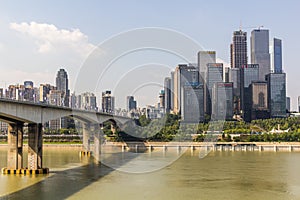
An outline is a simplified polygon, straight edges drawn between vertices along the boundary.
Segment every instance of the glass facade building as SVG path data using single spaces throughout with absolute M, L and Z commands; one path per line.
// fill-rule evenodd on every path
M 284 73 L 271 73 L 266 76 L 266 78 L 268 85 L 268 93 L 269 101 L 268 99 L 270 113 L 270 117 L 286 117 L 286 74 Z
M 240 68 L 241 82 L 241 93 L 240 91 L 241 97 L 240 102 L 243 116 L 245 121 L 251 121 L 251 106 L 252 108 L 251 95 L 250 86 L 253 81 L 258 81 L 259 79 L 259 65 L 257 64 L 247 64 L 249 65 L 245 65 Z
M 212 100 L 211 102 L 212 95 L 212 91 L 214 84 L 219 82 L 223 82 L 223 63 L 208 63 L 207 66 L 207 70 L 206 81 L 205 79 L 206 87 L 203 89 L 205 90 L 204 93 L 205 97 L 204 98 L 204 109 L 206 114 L 211 115 L 212 109 Z
M 270 73 L 271 69 L 270 61 L 269 44 L 269 30 L 256 29 L 251 32 L 251 39 L 250 37 L 251 43 L 251 63 L 259 64 L 259 80 L 261 81 L 265 81 L 265 76 Z
M 232 119 L 233 115 L 233 83 L 229 83 L 219 82 L 220 83 L 215 83 L 213 88 L 212 95 L 212 118 L 213 120 L 217 120 Z
M 271 59 L 272 67 L 272 71 L 275 73 L 282 73 L 282 43 L 280 39 L 274 38 L 273 41 L 272 51 L 271 53 L 272 57 Z

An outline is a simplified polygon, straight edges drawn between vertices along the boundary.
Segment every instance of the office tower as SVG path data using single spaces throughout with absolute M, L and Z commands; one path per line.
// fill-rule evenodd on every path
M 162 89 L 159 93 L 159 108 L 162 108 L 164 111 L 165 107 L 165 91 L 163 90 Z
M 232 119 L 233 117 L 233 83 L 231 83 L 217 82 L 216 84 L 215 82 L 212 91 L 212 119 L 215 120 L 219 120 Z
M 183 86 L 188 85 L 199 85 L 199 73 L 196 67 L 190 64 L 186 65 L 187 64 L 181 64 L 176 67 L 174 74 L 174 107 L 173 112 L 176 114 L 180 113 L 181 105 L 181 98 L 182 90 Z
M 247 33 L 240 30 L 238 31 L 234 31 L 232 39 L 232 42 L 230 46 L 231 58 L 231 68 L 239 68 L 243 65 L 245 65 L 248 63 L 247 50 Z
M 251 83 L 250 88 L 252 105 L 251 116 L 251 120 L 260 119 L 265 119 L 269 118 L 268 105 L 268 91 L 267 82 L 261 81 L 255 81 Z
M 286 74 L 284 73 L 271 73 L 266 76 L 266 80 L 268 84 L 268 96 L 269 100 L 268 101 L 269 105 L 268 105 L 270 112 L 270 117 L 286 117 Z
M 68 81 L 68 77 L 67 73 L 64 69 L 60 69 L 57 73 L 56 80 L 56 86 L 57 90 L 62 91 L 62 98 L 63 102 L 62 106 L 69 106 L 69 92 Z
M 127 96 L 127 111 L 129 112 L 133 110 L 136 110 L 137 108 L 137 104 L 135 100 L 134 101 L 134 96 Z
M 253 81 L 258 81 L 259 79 L 259 65 L 257 64 L 250 64 L 242 66 L 241 66 L 240 70 L 241 82 L 241 90 L 240 95 L 241 93 L 241 99 L 240 101 L 242 113 L 243 116 L 245 121 L 251 121 L 251 105 L 252 107 L 251 97 L 250 86 Z
M 210 63 L 216 63 L 216 52 L 214 51 L 199 51 L 198 54 L 198 69 L 200 74 L 200 82 L 204 82 L 202 80 L 206 80 L 205 76 L 207 71 L 207 64 Z
M 165 103 L 164 101 L 165 107 L 165 113 L 170 113 L 171 107 L 171 96 L 172 98 L 171 92 L 172 94 L 171 89 L 171 79 L 170 77 L 166 77 L 164 80 L 164 84 L 165 98 Z
M 114 113 L 115 107 L 115 98 L 112 96 L 111 91 L 104 91 L 106 92 L 102 92 L 102 112 L 110 113 Z
M 240 69 L 238 68 L 230 68 L 229 71 L 229 82 L 232 82 L 233 84 L 233 103 L 234 101 L 233 110 L 234 114 L 240 114 L 240 109 L 241 111 L 240 104 L 240 100 L 241 84 L 240 73 Z
M 290 111 L 291 107 L 290 109 L 291 101 L 290 97 L 286 97 L 286 111 L 289 112 L 290 112 Z
M 270 63 L 269 44 L 269 30 L 256 29 L 251 32 L 251 63 L 254 64 L 259 64 L 259 80 L 261 81 L 265 81 L 265 76 L 270 73 Z
M 176 72 L 172 71 L 171 74 L 171 87 L 170 91 L 171 89 L 170 93 L 170 97 L 171 101 L 170 104 L 170 108 L 172 111 L 173 113 L 174 111 L 174 73 Z
M 193 85 L 194 84 L 189 85 L 185 84 L 187 85 L 184 85 L 181 91 L 182 93 L 181 98 L 182 96 L 181 105 L 182 109 L 181 113 L 182 121 L 188 123 L 196 123 L 203 122 L 204 120 L 204 89 L 203 84 Z
M 212 107 L 211 96 L 212 98 L 212 89 L 214 85 L 214 83 L 221 82 L 223 82 L 223 64 L 221 63 L 208 63 L 207 66 L 207 71 L 205 83 L 206 83 L 206 87 L 204 87 L 204 110 L 205 114 L 210 115 L 211 115 Z
M 282 43 L 280 39 L 274 38 L 272 43 L 271 50 L 271 71 L 275 73 L 282 73 Z

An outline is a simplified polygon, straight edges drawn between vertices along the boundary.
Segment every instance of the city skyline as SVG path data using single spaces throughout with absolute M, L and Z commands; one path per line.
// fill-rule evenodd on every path
M 113 2 L 100 3 L 96 2 L 84 3 L 72 2 L 72 11 L 68 6 L 68 2 L 54 2 L 39 3 L 4 1 L 1 6 L 0 25 L 2 31 L 0 35 L 0 58 L 1 80 L 0 87 L 10 84 L 21 83 L 26 80 L 33 80 L 35 84 L 46 83 L 53 83 L 56 71 L 60 68 L 64 68 L 68 71 L 70 78 L 70 89 L 73 90 L 78 71 L 86 56 L 95 46 L 113 35 L 135 28 L 148 27 L 158 27 L 170 29 L 183 33 L 197 41 L 206 50 L 214 50 L 217 54 L 217 58 L 222 59 L 225 63 L 230 63 L 230 54 L 229 45 L 231 41 L 232 32 L 239 29 L 240 22 L 242 22 L 242 30 L 246 31 L 248 36 L 248 44 L 250 44 L 250 31 L 262 25 L 270 31 L 270 39 L 274 37 L 282 39 L 283 69 L 287 76 L 287 96 L 291 97 L 292 110 L 297 110 L 297 98 L 300 94 L 296 84 L 299 72 L 296 67 L 298 50 L 300 45 L 298 40 L 299 28 L 290 30 L 291 24 L 296 24 L 299 15 L 296 9 L 300 3 L 293 1 L 288 2 L 274 1 L 271 8 L 269 2 L 259 2 L 260 7 L 255 7 L 256 15 L 244 14 L 244 7 L 253 8 L 256 2 L 244 2 L 242 6 L 232 2 L 201 2 L 192 1 L 185 7 L 190 11 L 183 15 L 175 15 L 173 10 L 180 9 L 181 3 L 173 2 L 170 8 L 168 2 L 134 2 L 133 7 L 127 2 L 119 2 L 120 7 L 116 7 Z M 157 94 L 161 87 L 152 87 L 141 93 L 149 93 L 148 97 L 137 98 L 140 105 L 152 104 L 158 100 Z M 173 68 L 183 61 L 170 57 L 165 60 L 169 68 Z M 125 107 L 125 101 L 122 97 L 116 103 L 117 107 Z M 280 10 L 283 14 L 279 16 L 271 10 Z M 116 10 L 117 16 L 106 11 L 112 9 Z M 197 60 L 195 51 L 195 57 L 189 61 L 194 64 Z M 126 61 L 126 67 L 136 63 Z M 157 12 L 164 12 L 163 16 L 156 15 Z M 123 25 L 119 27 L 120 20 L 125 21 Z M 110 18 L 109 23 L 105 20 L 97 20 Z M 101 90 L 95 95 L 100 96 Z M 250 45 L 248 45 L 248 53 L 250 50 Z M 166 69 L 164 76 L 168 75 Z M 14 56 L 18 54 L 18 60 Z M 73 40 L 77 41 L 74 46 Z

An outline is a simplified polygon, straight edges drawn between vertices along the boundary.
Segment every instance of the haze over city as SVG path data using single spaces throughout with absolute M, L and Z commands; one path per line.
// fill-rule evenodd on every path
M 147 2 L 132 1 L 126 2 L 91 2 L 87 3 L 67 1 L 63 2 L 55 1 L 39 3 L 31 2 L 2 1 L 0 11 L 0 25 L 1 29 L 0 38 L 0 87 L 6 87 L 11 84 L 21 83 L 25 80 L 33 80 L 36 86 L 42 83 L 54 83 L 56 71 L 60 68 L 65 68 L 68 72 L 70 80 L 70 87 L 73 92 L 77 76 L 82 65 L 91 51 L 100 43 L 122 32 L 137 28 L 150 27 L 165 28 L 180 32 L 196 41 L 202 48 L 201 50 L 215 50 L 218 57 L 226 66 L 230 58 L 230 51 L 229 46 L 232 39 L 232 32 L 241 28 L 250 35 L 251 30 L 262 25 L 270 31 L 270 39 L 276 37 L 282 39 L 283 51 L 283 69 L 287 75 L 287 96 L 291 96 L 292 110 L 297 110 L 297 97 L 300 93 L 297 84 L 299 70 L 296 66 L 298 61 L 297 56 L 300 46 L 298 38 L 300 30 L 296 25 L 299 18 L 298 8 L 300 3 L 296 1 L 284 2 L 280 1 L 264 2 L 257 1 L 245 2 L 238 4 L 234 1 L 225 2 L 191 1 L 183 7 L 179 2 L 161 2 L 157 1 Z M 158 99 L 158 93 L 163 84 L 163 77 L 169 76 L 169 72 L 175 68 L 179 63 L 187 62 L 173 55 L 155 51 L 144 51 L 130 55 L 115 63 L 115 70 L 122 68 L 125 72 L 137 66 L 143 65 L 142 69 L 150 71 L 163 66 L 163 70 L 158 73 L 154 82 L 158 84 L 143 88 L 136 96 L 139 106 L 156 103 Z M 125 97 L 116 97 L 116 107 L 125 107 Z M 97 85 L 93 85 L 90 90 L 100 96 L 101 89 L 96 91 Z M 197 52 L 195 52 L 194 57 L 188 58 L 190 63 L 196 63 Z M 108 85 L 102 89 L 110 89 L 114 92 Z M 281 12 L 272 13 L 273 9 Z M 248 38 L 248 49 L 250 48 L 249 37 Z

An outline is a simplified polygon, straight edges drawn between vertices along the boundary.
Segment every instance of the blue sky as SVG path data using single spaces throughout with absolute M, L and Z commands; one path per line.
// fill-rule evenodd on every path
M 61 67 L 66 68 L 70 76 L 70 84 L 74 87 L 75 78 L 89 51 L 100 43 L 116 34 L 136 28 L 149 27 L 157 27 L 166 28 L 181 32 L 197 41 L 204 49 L 217 51 L 217 56 L 226 62 L 229 62 L 229 45 L 231 41 L 232 31 L 239 29 L 240 22 L 249 36 L 252 28 L 261 25 L 270 30 L 270 38 L 277 37 L 283 40 L 283 64 L 288 79 L 287 94 L 292 97 L 292 105 L 296 110 L 296 98 L 300 93 L 298 85 L 299 70 L 297 57 L 300 52 L 300 44 L 299 40 L 300 30 L 298 23 L 300 2 L 296 0 L 281 1 L 275 0 L 260 1 L 256 0 L 247 1 L 162 1 L 74 1 L 0 1 L 0 86 L 11 84 L 20 83 L 30 78 L 37 84 L 44 82 L 54 83 L 55 72 Z M 156 92 L 158 86 L 149 91 L 149 98 L 140 99 L 140 105 L 158 102 Z M 170 56 L 162 62 L 172 68 L 177 64 L 178 60 Z M 52 29 L 53 36 L 44 32 L 50 29 L 47 25 L 52 25 L 57 29 Z M 118 103 L 122 108 L 126 98 Z M 61 39 L 59 40 L 52 38 L 58 34 Z M 77 46 L 69 43 L 76 40 Z M 161 76 L 168 75 L 167 69 Z M 67 38 L 71 35 L 72 39 Z

